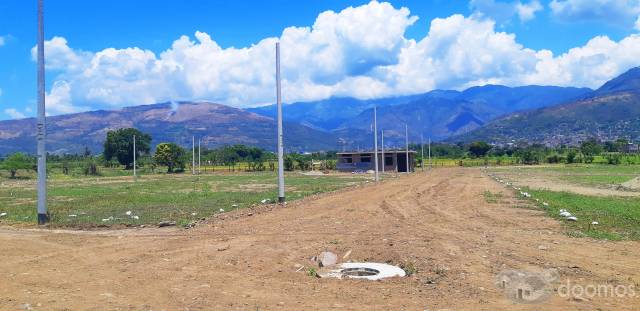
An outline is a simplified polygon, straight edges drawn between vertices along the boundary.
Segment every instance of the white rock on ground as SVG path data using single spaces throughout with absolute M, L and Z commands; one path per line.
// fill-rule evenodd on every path
M 578 220 L 577 217 L 573 216 L 569 216 L 571 217 L 567 217 L 566 220 L 571 221 L 576 221 Z
M 5 212 L 1 213 L 0 212 L 0 217 L 3 217 L 7 215 L 7 213 Z
M 563 217 L 571 217 L 572 215 L 572 214 L 566 211 L 564 211 L 559 214 L 559 215 Z
M 333 265 L 337 264 L 337 255 L 331 252 L 321 252 L 317 259 L 319 266 L 322 267 Z

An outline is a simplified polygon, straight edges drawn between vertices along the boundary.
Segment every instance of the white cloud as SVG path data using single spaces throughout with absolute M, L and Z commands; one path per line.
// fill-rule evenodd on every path
M 0 36 L 0 46 L 4 46 L 6 44 L 6 40 L 4 36 Z
M 503 23 L 507 22 L 516 16 L 523 22 L 529 21 L 535 18 L 536 13 L 543 10 L 543 7 L 538 0 L 534 0 L 524 3 L 519 0 L 507 2 L 492 0 L 471 0 L 469 5 L 474 12 L 474 15 L 485 17 L 489 17 L 498 22 Z
M 632 67 L 638 66 L 639 62 L 637 56 L 640 51 L 640 36 L 633 34 L 617 42 L 605 36 L 594 37 L 584 46 L 574 48 L 563 54 L 555 57 L 548 51 L 541 51 L 537 53 L 537 61 L 535 71 L 522 77 L 521 80 L 526 83 L 539 84 L 544 83 L 548 84 L 586 86 L 595 88 Z
M 12 119 L 21 119 L 26 117 L 24 114 L 14 108 L 8 108 L 4 110 L 5 114 L 9 115 Z
M 633 26 L 637 19 L 640 12 L 640 0 L 552 0 L 549 5 L 554 15 L 562 20 L 571 21 L 591 21 L 602 22 L 627 27 Z
M 72 113 L 90 109 L 88 107 L 80 106 L 76 106 L 72 104 L 72 100 L 71 88 L 70 84 L 66 81 L 62 80 L 56 80 L 53 85 L 50 92 L 46 94 L 45 101 L 48 113 L 57 114 L 61 114 Z
M 55 74 L 54 83 L 47 97 L 47 106 L 52 114 L 75 112 L 100 107 L 147 104 L 171 100 L 205 99 L 240 107 L 248 107 L 274 102 L 275 42 L 280 40 L 282 48 L 283 95 L 286 102 L 322 99 L 332 96 L 351 96 L 367 98 L 425 92 L 436 88 L 457 89 L 487 83 L 513 85 L 535 84 L 597 87 L 609 79 L 638 64 L 634 55 L 640 54 L 640 37 L 632 35 L 617 42 L 605 37 L 594 38 L 585 45 L 555 56 L 550 51 L 529 49 L 518 43 L 514 34 L 496 31 L 496 21 L 474 14 L 469 17 L 458 15 L 432 20 L 427 36 L 419 40 L 407 39 L 403 33 L 418 20 L 405 8 L 396 9 L 387 3 L 372 2 L 366 5 L 337 12 L 328 11 L 320 14 L 312 27 L 290 27 L 285 29 L 279 38 L 266 38 L 247 48 L 222 48 L 208 33 L 196 32 L 194 38 L 183 36 L 173 42 L 170 48 L 158 54 L 138 47 L 123 49 L 109 48 L 95 52 L 72 49 L 64 38 L 56 37 L 46 42 L 47 68 Z M 534 2 L 528 2 L 532 9 L 521 8 L 520 19 L 528 19 L 536 10 Z
M 521 21 L 528 21 L 534 19 L 537 12 L 543 10 L 543 6 L 541 5 L 539 1 L 535 0 L 525 4 L 518 2 L 517 2 L 515 7 L 518 16 Z

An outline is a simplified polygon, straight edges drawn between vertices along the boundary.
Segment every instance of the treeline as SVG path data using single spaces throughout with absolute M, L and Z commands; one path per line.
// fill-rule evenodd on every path
M 500 164 L 500 159 L 514 159 L 516 164 L 569 163 L 593 163 L 597 157 L 605 160 L 600 163 L 615 164 L 620 164 L 624 161 L 628 164 L 636 164 L 632 157 L 626 155 L 629 141 L 624 139 L 601 142 L 593 138 L 581 143 L 579 146 L 564 146 L 550 147 L 540 144 L 529 144 L 525 142 L 504 146 L 494 146 L 482 141 L 473 142 L 469 144 L 447 144 L 437 143 L 431 145 L 431 155 L 435 158 L 460 159 L 483 159 L 490 158 L 497 159 L 497 163 Z M 420 159 L 421 144 L 412 144 L 409 148 L 418 152 L 418 159 Z M 424 145 L 426 158 L 428 145 Z
M 63 174 L 100 175 L 100 166 L 107 168 L 123 167 L 126 171 L 132 169 L 134 156 L 133 141 L 134 135 L 136 143 L 136 168 L 147 168 L 154 173 L 161 167 L 166 169 L 166 173 L 180 173 L 191 167 L 194 156 L 191 150 L 170 142 L 162 142 L 157 145 L 155 151 L 151 154 L 151 136 L 133 128 L 108 131 L 102 154 L 93 155 L 87 147 L 81 154 L 47 155 L 48 170 L 59 170 Z M 612 141 L 600 142 L 595 139 L 590 139 L 577 146 L 569 146 L 547 147 L 543 145 L 522 143 L 504 146 L 494 146 L 482 141 L 473 142 L 468 144 L 455 144 L 435 143 L 431 145 L 431 156 L 435 159 L 494 159 L 493 163 L 499 164 L 584 163 L 592 163 L 598 158 L 598 163 L 619 164 L 639 164 L 640 158 L 624 156 L 629 146 L 629 141 L 622 139 Z M 242 145 L 233 145 L 212 149 L 204 148 L 200 150 L 200 162 L 203 168 L 224 166 L 230 171 L 242 170 L 255 171 L 275 171 L 277 164 L 277 155 L 259 148 Z M 317 169 L 324 170 L 333 170 L 336 166 L 336 151 L 307 154 L 286 154 L 284 161 L 284 169 L 288 171 Z M 36 171 L 36 157 L 22 153 L 14 153 L 0 160 L 0 170 L 7 170 L 11 178 L 15 178 L 19 170 Z M 421 162 L 421 148 L 424 147 L 426 159 L 428 152 L 428 145 L 410 144 L 408 148 L 418 152 L 416 161 Z M 195 158 L 197 163 L 199 150 L 195 149 Z
M 242 170 L 253 171 L 274 171 L 277 167 L 277 155 L 260 148 L 242 145 L 225 146 L 213 149 L 204 148 L 196 149 L 194 155 L 191 148 L 185 148 L 172 142 L 160 142 L 152 153 L 151 146 L 152 136 L 133 128 L 108 131 L 104 145 L 103 153 L 94 156 L 88 148 L 79 154 L 47 155 L 47 170 L 54 170 L 66 175 L 101 175 L 100 167 L 132 169 L 134 164 L 134 136 L 135 138 L 135 155 L 137 168 L 145 168 L 154 173 L 161 168 L 166 168 L 167 173 L 183 173 L 187 168 L 191 169 L 193 159 L 200 163 L 205 170 L 221 166 L 225 167 L 230 171 Z M 311 154 L 286 154 L 284 161 L 284 168 L 289 171 L 298 170 L 310 170 L 316 162 L 316 168 L 326 170 L 335 169 L 336 152 L 319 152 Z M 5 170 L 9 172 L 11 178 L 15 178 L 19 170 L 36 172 L 37 167 L 35 157 L 22 153 L 14 153 L 0 160 L 0 170 Z

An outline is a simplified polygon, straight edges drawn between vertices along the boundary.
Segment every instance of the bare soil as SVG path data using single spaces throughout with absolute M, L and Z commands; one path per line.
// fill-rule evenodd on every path
M 559 178 L 561 175 L 557 173 L 523 173 L 499 171 L 498 175 L 508 180 L 517 186 L 523 187 L 527 187 L 538 190 L 550 190 L 558 192 L 568 192 L 591 196 L 610 196 L 633 197 L 640 196 L 640 192 L 634 190 L 640 190 L 640 183 L 635 179 L 622 184 L 622 187 L 611 185 L 607 187 L 600 187 L 576 184 L 564 181 Z
M 611 284 L 634 285 L 640 296 L 640 244 L 636 242 L 611 242 L 566 236 L 561 223 L 547 217 L 539 210 L 512 207 L 525 204 L 477 169 L 447 168 L 389 180 L 384 182 L 307 199 L 282 207 L 268 206 L 225 213 L 204 222 L 191 230 L 150 228 L 106 231 L 77 231 L 0 228 L 0 310 L 73 310 L 321 310 L 333 308 L 351 310 L 474 310 L 519 309 L 606 310 L 640 309 L 640 298 L 619 297 L 566 298 L 556 294 L 540 305 L 518 304 L 506 298 L 494 284 L 495 275 L 507 269 L 520 269 L 534 272 L 549 268 L 557 269 L 563 283 L 586 285 Z M 418 272 L 409 277 L 374 281 L 319 279 L 309 276 L 304 270 L 314 264 L 308 259 L 326 250 L 336 252 L 341 260 L 388 262 L 399 265 L 413 265 Z M 487 203 L 482 195 L 486 191 L 504 194 L 499 203 Z

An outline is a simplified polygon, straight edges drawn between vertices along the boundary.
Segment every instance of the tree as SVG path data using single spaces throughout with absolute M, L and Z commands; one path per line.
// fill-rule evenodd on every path
M 470 152 L 476 157 L 484 157 L 492 147 L 493 146 L 491 146 L 485 142 L 481 141 L 477 141 L 470 144 L 468 148 L 469 152 Z
M 164 165 L 168 167 L 167 172 L 170 173 L 174 172 L 174 169 L 177 168 L 183 170 L 185 166 L 185 159 L 186 151 L 181 147 L 174 143 L 160 143 L 157 147 L 153 158 L 156 163 L 160 165 Z
M 594 156 L 598 155 L 603 152 L 602 151 L 603 149 L 601 145 L 593 138 L 590 139 L 582 143 L 580 149 L 585 158 L 585 163 L 589 163 L 593 162 Z
M 0 167 L 9 171 L 11 175 L 11 178 L 15 178 L 16 174 L 19 169 L 24 169 L 26 170 L 33 169 L 34 165 L 32 159 L 26 155 L 22 153 L 14 153 L 1 163 Z
M 148 154 L 150 150 L 151 136 L 133 128 L 127 128 L 123 129 L 108 132 L 104 145 L 104 156 L 106 161 L 110 161 L 113 159 L 117 159 L 120 164 L 126 166 L 126 169 L 131 169 L 133 166 L 133 136 L 136 135 L 136 156 L 143 154 Z

